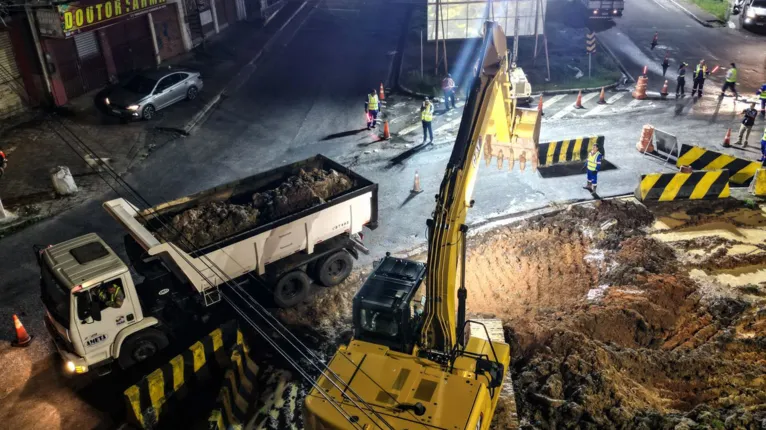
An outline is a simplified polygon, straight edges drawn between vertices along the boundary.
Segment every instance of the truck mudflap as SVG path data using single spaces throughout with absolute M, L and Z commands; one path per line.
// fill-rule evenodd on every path
M 217 328 L 163 365 L 143 377 L 135 384 L 127 388 L 124 392 L 128 422 L 138 428 L 153 429 L 166 416 L 172 414 L 171 410 L 181 402 L 195 388 L 200 388 L 211 381 L 213 372 L 219 372 L 229 365 L 229 353 L 237 338 L 237 326 L 234 320 Z

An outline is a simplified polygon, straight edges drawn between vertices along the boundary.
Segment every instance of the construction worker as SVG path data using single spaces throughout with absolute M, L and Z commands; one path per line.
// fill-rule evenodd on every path
M 434 107 L 430 100 L 426 98 L 421 108 L 421 119 L 423 130 L 423 144 L 426 144 L 427 136 L 430 138 L 429 143 L 433 143 L 432 118 L 433 120 Z
M 738 141 L 735 143 L 738 145 L 743 145 L 743 147 L 747 147 L 750 133 L 755 121 L 757 114 L 757 110 L 755 109 L 756 103 L 752 102 L 749 108 L 743 111 L 744 117 L 742 121 L 738 135 Z M 743 135 L 744 137 L 744 146 L 743 143 Z
M 762 136 L 761 143 L 761 151 L 762 155 L 759 161 L 766 163 L 766 128 L 765 128 Z
M 598 145 L 594 144 L 591 148 L 586 164 L 587 176 L 587 184 L 584 188 L 595 194 L 597 185 L 597 175 L 600 170 L 602 162 L 602 154 L 599 152 Z
M 5 154 L 1 149 L 0 151 L 0 177 L 1 179 L 4 174 L 5 168 L 6 168 L 8 163 L 7 158 Z
M 669 67 L 669 53 L 666 52 L 665 56 L 662 63 L 663 75 L 664 78 Z
M 693 75 L 693 84 L 692 95 L 694 96 L 696 91 L 698 97 L 701 97 L 705 80 L 710 74 L 705 64 L 705 60 L 703 58 L 698 64 L 695 69 Z
M 97 293 L 97 297 L 106 307 L 117 308 L 121 307 L 125 298 L 123 290 L 121 286 L 115 283 L 112 283 L 107 286 L 103 286 L 99 287 Z
M 760 109 L 761 116 L 766 116 L 766 84 L 763 84 L 760 89 L 755 94 L 759 95 L 761 104 L 761 111 Z
M 444 93 L 446 110 L 450 110 L 450 102 L 452 108 L 455 108 L 455 91 L 456 85 L 450 74 L 447 74 L 442 83 L 442 88 Z
M 374 88 L 368 95 L 368 98 L 365 104 L 365 111 L 367 114 L 367 129 L 375 128 L 377 116 L 379 112 L 379 101 L 378 96 Z
M 651 48 L 652 50 L 657 46 L 658 42 L 658 32 L 655 32 L 655 33 L 652 40 L 651 44 Z
M 685 96 L 685 82 L 686 68 L 689 64 L 682 62 L 679 67 L 678 72 L 676 92 L 676 98 Z
M 738 98 L 738 94 L 736 90 L 737 71 L 735 63 L 730 63 L 731 67 L 727 72 L 725 82 L 722 88 L 722 91 L 720 97 L 724 97 L 726 91 L 729 87 L 734 94 L 735 100 Z

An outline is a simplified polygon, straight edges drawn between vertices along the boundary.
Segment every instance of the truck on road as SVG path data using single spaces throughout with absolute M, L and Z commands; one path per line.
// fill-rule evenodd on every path
M 580 0 L 588 12 L 590 19 L 610 19 L 622 16 L 624 8 L 624 0 Z
M 290 307 L 307 298 L 313 281 L 328 287 L 339 284 L 349 275 L 358 252 L 368 252 L 361 242 L 363 226 L 373 229 L 377 226 L 377 185 L 326 157 L 317 156 L 254 175 L 141 211 L 122 197 L 103 203 L 104 209 L 126 229 L 125 248 L 129 263 L 125 263 L 105 241 L 93 233 L 45 247 L 36 247 L 41 274 L 41 295 L 45 311 L 45 323 L 69 372 L 80 373 L 115 362 L 124 368 L 147 359 L 170 343 L 174 331 L 191 321 L 204 320 L 221 298 L 219 288 L 230 282 L 244 281 L 269 288 L 277 306 Z M 185 236 L 173 234 L 174 221 L 188 211 L 236 202 L 247 208 L 252 207 L 251 199 L 258 199 L 300 175 L 307 178 L 306 171 L 321 171 L 333 176 L 341 175 L 347 187 L 323 198 L 316 197 L 304 181 L 292 181 L 300 187 L 292 196 L 313 198 L 311 205 L 294 206 L 286 193 L 275 195 L 284 208 L 251 227 L 197 246 Z M 298 207 L 295 211 L 285 213 L 291 207 Z

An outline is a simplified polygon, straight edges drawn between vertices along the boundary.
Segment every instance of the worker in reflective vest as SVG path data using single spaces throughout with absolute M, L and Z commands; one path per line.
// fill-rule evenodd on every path
M 762 155 L 759 161 L 766 162 L 766 128 L 765 128 L 762 136 L 761 145 L 761 151 Z
M 703 58 L 696 67 L 693 74 L 693 82 L 692 97 L 697 92 L 699 98 L 700 96 L 701 98 L 705 79 L 710 73 L 707 68 L 705 64 L 705 60 Z
M 427 97 L 421 109 L 421 119 L 423 130 L 423 144 L 426 144 L 427 136 L 430 138 L 429 143 L 433 143 L 432 119 L 433 119 L 434 106 Z
M 379 112 L 379 101 L 378 96 L 374 88 L 368 95 L 367 101 L 365 105 L 365 110 L 367 114 L 367 128 L 368 130 L 376 126 L 376 122 L 377 116 Z
M 761 88 L 755 94 L 759 95 L 761 104 L 761 111 L 760 109 L 761 116 L 766 116 L 766 84 L 763 84 Z
M 584 188 L 595 194 L 597 186 L 597 175 L 601 168 L 602 158 L 602 154 L 599 152 L 598 145 L 594 144 L 592 145 L 586 164 L 587 176 L 587 184 Z
M 722 88 L 722 91 L 720 97 L 724 97 L 726 90 L 730 88 L 734 94 L 735 100 L 738 98 L 738 94 L 736 90 L 737 71 L 735 63 L 731 63 L 731 68 L 727 72 L 726 76 L 726 80 Z

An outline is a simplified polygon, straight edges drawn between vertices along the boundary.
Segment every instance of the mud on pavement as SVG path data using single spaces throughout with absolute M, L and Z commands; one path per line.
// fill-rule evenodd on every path
M 496 229 L 470 238 L 466 272 L 469 317 L 501 317 L 508 340 L 512 346 L 512 374 L 522 428 L 535 429 L 591 428 L 596 429 L 761 429 L 766 423 L 766 214 L 760 208 L 749 209 L 737 201 L 668 204 L 647 208 L 628 199 L 589 203 Z M 358 273 L 340 286 L 319 291 L 314 302 L 278 312 L 279 317 L 322 357 L 328 360 L 337 346 L 351 337 L 351 300 L 366 274 Z M 287 409 L 264 427 L 302 426 L 298 412 L 309 384 L 296 380 L 302 387 L 280 404 Z M 499 409 L 492 428 L 504 429 L 504 412 Z

